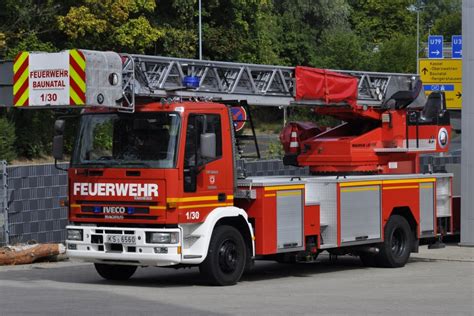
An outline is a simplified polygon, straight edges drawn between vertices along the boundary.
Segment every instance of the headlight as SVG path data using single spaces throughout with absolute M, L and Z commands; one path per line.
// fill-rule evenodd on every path
M 168 244 L 174 244 L 178 243 L 179 236 L 178 232 L 170 232 L 172 233 L 166 232 L 147 232 L 146 235 L 146 239 L 147 243 Z
M 83 233 L 82 229 L 68 229 L 67 232 L 67 240 L 83 241 Z

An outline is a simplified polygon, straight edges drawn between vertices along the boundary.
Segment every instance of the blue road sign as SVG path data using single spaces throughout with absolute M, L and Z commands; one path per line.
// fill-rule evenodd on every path
M 430 35 L 428 39 L 428 58 L 443 58 L 443 36 L 439 35 Z
M 452 58 L 462 58 L 462 35 L 453 35 L 452 38 Z
M 429 85 L 424 85 L 424 90 L 427 91 L 454 91 L 454 84 L 433 84 Z

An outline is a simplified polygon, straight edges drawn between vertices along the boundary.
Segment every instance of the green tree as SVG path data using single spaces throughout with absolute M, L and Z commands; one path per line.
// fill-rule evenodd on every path
M 163 34 L 158 40 L 154 50 L 155 54 L 185 58 L 197 58 L 198 33 L 197 22 L 198 17 L 197 2 L 194 0 L 162 0 L 157 2 L 157 7 L 154 13 L 149 19 L 154 25 L 158 25 Z
M 51 147 L 55 114 L 52 110 L 47 110 L 43 109 L 38 111 L 32 110 L 15 109 L 8 114 L 10 118 L 15 124 L 15 135 L 16 133 L 15 149 L 18 156 L 30 159 L 34 158 L 38 158 L 51 153 Z
M 423 39 L 427 40 L 428 33 L 439 35 L 443 35 L 446 41 L 450 41 L 452 35 L 460 35 L 462 31 L 462 16 L 461 12 L 462 8 L 462 0 L 418 0 L 418 4 L 420 8 L 420 11 L 422 28 L 421 32 L 425 35 Z
M 375 70 L 373 69 L 369 69 L 368 60 L 371 56 L 369 52 L 365 49 L 365 43 L 363 38 L 351 31 L 345 30 L 332 30 L 323 33 L 321 45 L 317 48 L 318 58 L 317 56 L 318 63 L 314 65 L 322 68 L 354 70 Z
M 337 0 L 333 1 L 321 0 L 314 1 L 300 0 L 275 0 L 275 10 L 278 17 L 278 21 L 280 32 L 278 38 L 278 42 L 281 46 L 280 51 L 280 58 L 285 64 L 292 65 L 316 65 L 320 64 L 318 53 L 318 47 L 324 44 L 323 36 L 325 32 L 330 32 L 336 29 L 349 31 L 349 25 L 348 20 L 350 12 L 350 8 L 345 0 Z
M 416 40 L 415 36 L 409 36 L 400 34 L 396 34 L 393 38 L 382 43 L 379 47 L 377 54 L 375 54 L 375 61 L 376 69 L 374 70 L 385 72 L 412 73 L 416 73 Z
M 279 63 L 279 44 L 277 36 L 279 31 L 273 11 L 273 6 L 271 1 L 267 0 L 213 0 L 205 3 L 203 18 L 203 31 L 204 35 L 203 48 L 205 57 L 213 60 L 236 61 L 258 63 L 268 63 L 270 64 Z
M 15 129 L 14 124 L 4 117 L 0 117 L 0 130 L 2 131 L 0 134 L 0 160 L 5 160 L 10 163 L 16 156 L 14 145 L 15 141 Z
M 109 49 L 125 52 L 143 53 L 146 48 L 152 47 L 159 38 L 163 36 L 163 32 L 151 24 L 147 16 L 152 14 L 155 9 L 155 1 L 151 0 L 124 0 L 120 1 L 106 0 L 84 0 L 79 2 L 79 5 L 71 7 L 67 13 L 58 17 L 58 25 L 60 30 L 63 31 L 69 41 L 68 47 L 86 47 L 92 49 L 111 50 Z
M 13 59 L 19 52 L 24 51 L 35 51 L 52 52 L 57 50 L 53 43 L 49 42 L 45 42 L 41 41 L 35 33 L 30 33 L 32 34 L 27 34 L 16 43 L 16 45 L 7 49 L 5 56 L 6 59 Z
M 4 45 L 3 50 L 0 46 L 0 59 L 5 58 L 12 58 L 19 50 L 51 50 L 55 48 L 54 42 L 61 42 L 61 38 L 57 31 L 55 19 L 56 15 L 60 12 L 60 5 L 53 0 L 36 1 L 34 0 L 4 0 L 0 2 L 0 33 L 4 34 Z
M 2 55 L 2 51 L 4 51 L 6 47 L 6 37 L 5 33 L 0 32 L 0 55 Z
M 357 34 L 367 39 L 367 41 L 376 45 L 391 39 L 397 34 L 404 34 L 406 35 L 415 34 L 416 30 L 416 14 L 409 11 L 409 7 L 413 4 L 414 0 L 394 0 L 390 1 L 376 0 L 347 0 L 352 8 L 351 23 Z

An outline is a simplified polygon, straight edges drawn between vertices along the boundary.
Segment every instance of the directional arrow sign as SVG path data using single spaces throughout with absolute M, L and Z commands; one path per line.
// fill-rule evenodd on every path
M 439 59 L 444 57 L 443 56 L 443 36 L 441 35 L 430 35 L 428 39 L 428 56 L 430 59 L 435 58 Z
M 427 95 L 435 91 L 441 91 L 445 93 L 447 109 L 461 109 L 462 103 L 462 59 L 419 59 L 420 78 L 423 82 L 424 90 Z
M 453 35 L 452 38 L 452 58 L 462 58 L 462 35 Z

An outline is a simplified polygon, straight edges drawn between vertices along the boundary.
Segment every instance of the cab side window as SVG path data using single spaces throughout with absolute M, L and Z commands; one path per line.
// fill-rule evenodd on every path
M 191 114 L 188 118 L 186 133 L 185 153 L 184 162 L 184 192 L 195 192 L 197 188 L 197 178 L 200 172 L 204 169 L 203 166 L 222 157 L 222 143 L 221 120 L 220 115 L 212 114 Z
M 213 114 L 191 114 L 189 117 L 186 132 L 185 157 L 184 167 L 202 166 L 211 161 L 218 159 L 222 157 L 222 143 L 221 120 L 219 115 Z M 207 157 L 201 153 L 202 148 L 201 143 L 208 137 L 215 138 L 215 157 Z
M 206 115 L 206 119 L 207 123 L 205 127 L 204 133 L 208 133 L 215 134 L 216 140 L 216 158 L 214 159 L 218 159 L 223 156 L 222 155 L 222 142 L 221 123 L 221 119 L 219 115 Z

